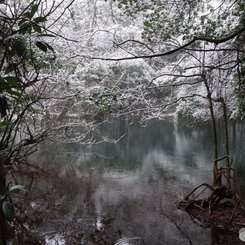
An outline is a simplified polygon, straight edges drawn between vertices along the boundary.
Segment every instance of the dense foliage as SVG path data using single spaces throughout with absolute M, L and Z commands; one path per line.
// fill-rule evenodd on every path
M 136 16 L 142 16 L 142 25 L 141 48 L 145 51 L 143 55 L 139 53 L 134 55 L 140 58 L 150 58 L 155 60 L 153 68 L 158 69 L 158 76 L 154 81 L 156 87 L 172 87 L 174 92 L 170 95 L 173 97 L 172 102 L 177 102 L 176 116 L 180 115 L 186 117 L 193 116 L 200 119 L 206 119 L 206 112 L 202 111 L 205 106 L 205 97 L 207 92 L 204 84 L 202 78 L 197 81 L 198 76 L 206 76 L 213 99 L 217 101 L 220 97 L 224 97 L 232 117 L 243 117 L 243 78 L 244 29 L 244 1 L 169 1 L 165 0 L 161 1 L 124 1 L 119 0 L 112 2 L 116 2 L 118 7 L 122 9 L 125 14 L 132 18 Z M 123 47 L 133 53 L 134 49 L 130 45 Z M 186 104 L 182 98 L 185 97 L 190 98 Z M 216 111 L 219 117 L 219 105 Z M 198 92 L 200 85 L 204 88 Z M 135 40 L 127 40 L 132 44 Z M 125 40 L 121 43 L 126 44 Z M 167 101 L 170 101 L 168 96 Z M 165 104 L 167 107 L 166 99 Z
M 0 32 L 0 112 L 1 116 L 0 123 L 0 204 L 0 244 L 7 244 L 7 239 L 10 235 L 6 221 L 13 221 L 15 214 L 15 210 L 11 202 L 10 202 L 16 193 L 18 194 L 23 190 L 23 186 L 19 185 L 13 186 L 6 181 L 6 174 L 10 165 L 19 164 L 30 154 L 36 149 L 37 144 L 41 142 L 47 134 L 47 128 L 40 128 L 35 125 L 36 117 L 41 111 L 37 110 L 36 104 L 41 104 L 42 98 L 45 91 L 46 83 L 49 79 L 50 73 L 45 72 L 48 66 L 52 65 L 55 59 L 54 49 L 46 39 L 55 37 L 55 33 L 50 30 L 50 22 L 47 24 L 49 16 L 57 10 L 64 2 L 50 4 L 46 1 L 24 1 L 26 2 L 7 0 L 0 1 L 0 23 L 1 27 Z

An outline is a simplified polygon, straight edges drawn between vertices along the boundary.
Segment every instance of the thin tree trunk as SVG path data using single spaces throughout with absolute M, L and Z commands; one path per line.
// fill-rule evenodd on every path
M 231 172 L 230 165 L 229 148 L 228 127 L 228 123 L 227 116 L 226 105 L 223 98 L 220 99 L 220 100 L 222 104 L 223 112 L 224 131 L 224 149 L 226 157 L 226 184 L 229 191 L 231 188 L 231 181 L 230 170 Z
M 218 164 L 218 148 L 217 131 L 217 127 L 214 113 L 213 106 L 213 102 L 211 96 L 211 94 L 208 83 L 204 75 L 204 82 L 207 92 L 207 97 L 209 104 L 210 113 L 212 126 L 213 142 L 213 181 L 213 185 L 217 186 L 221 186 L 222 184 L 222 177 L 219 173 Z

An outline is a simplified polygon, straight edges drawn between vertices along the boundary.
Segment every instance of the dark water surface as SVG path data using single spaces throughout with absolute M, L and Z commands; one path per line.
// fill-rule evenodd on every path
M 127 134 L 116 144 L 104 143 L 85 146 L 74 143 L 46 144 L 42 145 L 37 153 L 31 159 L 40 169 L 27 166 L 20 178 L 14 177 L 18 184 L 24 184 L 30 191 L 31 201 L 26 201 L 22 204 L 27 213 L 32 216 L 32 221 L 27 221 L 25 225 L 29 233 L 28 237 L 37 237 L 44 240 L 43 244 L 87 244 L 129 245 L 134 244 L 156 245 L 167 244 L 198 244 L 202 245 L 227 244 L 244 244 L 238 241 L 238 234 L 230 234 L 215 228 L 204 228 L 195 222 L 185 213 L 176 208 L 176 203 L 195 187 L 204 182 L 212 183 L 212 137 L 210 125 L 197 125 L 193 128 L 164 121 L 153 121 L 143 126 L 136 123 L 130 124 L 118 119 L 116 123 L 108 123 L 102 126 L 102 134 L 110 138 L 118 139 L 121 135 Z M 234 163 L 241 186 L 244 186 L 245 168 L 244 158 L 245 123 L 237 122 L 230 125 L 231 154 L 234 159 Z

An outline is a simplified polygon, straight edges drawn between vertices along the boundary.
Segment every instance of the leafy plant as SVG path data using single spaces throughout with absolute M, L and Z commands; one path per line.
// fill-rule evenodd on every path
M 11 197 L 14 197 L 14 194 L 18 194 L 22 192 L 22 191 L 26 191 L 22 185 L 15 185 L 11 187 L 10 187 L 4 195 L 0 195 L 0 204 L 1 210 L 4 216 L 8 222 L 12 222 L 15 216 L 15 210 L 14 206 L 7 200 Z M 18 198 L 20 198 L 19 196 Z

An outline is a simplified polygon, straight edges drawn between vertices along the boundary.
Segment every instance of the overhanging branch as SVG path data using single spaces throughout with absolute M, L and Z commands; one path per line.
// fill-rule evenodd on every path
M 178 47 L 174 49 L 167 51 L 163 53 L 148 55 L 133 56 L 127 57 L 117 58 L 113 58 L 93 57 L 89 57 L 90 58 L 96 60 L 115 61 L 129 60 L 138 59 L 148 59 L 152 58 L 161 57 L 165 56 L 170 55 L 179 51 L 190 46 L 197 41 L 204 41 L 209 43 L 218 44 L 224 43 L 234 38 L 245 31 L 245 25 L 244 27 L 225 37 L 220 39 L 215 39 L 203 37 L 195 37 L 190 41 L 189 42 Z M 89 58 L 87 57 L 89 56 L 84 56 L 85 58 Z

